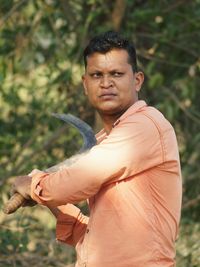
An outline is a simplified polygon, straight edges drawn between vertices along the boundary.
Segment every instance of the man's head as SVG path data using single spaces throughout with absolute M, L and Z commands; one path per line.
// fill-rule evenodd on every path
M 142 85 L 144 78 L 143 72 L 137 72 L 136 55 L 134 46 L 128 41 L 120 37 L 117 33 L 111 32 L 107 32 L 103 34 L 93 38 L 84 51 L 85 67 L 85 73 L 82 78 L 85 92 L 91 104 L 99 112 L 104 122 L 108 117 L 114 120 L 119 117 L 133 104 L 138 100 L 138 93 Z
M 113 31 L 109 31 L 97 36 L 96 36 L 92 39 L 91 40 L 86 48 L 85 47 L 84 54 L 84 60 L 85 68 L 87 65 L 87 58 L 93 54 L 97 52 L 103 54 L 105 54 L 110 51 L 114 49 L 121 49 L 125 50 L 128 54 L 128 61 L 132 67 L 133 71 L 133 72 L 137 72 L 137 66 L 136 51 L 133 43 L 130 41 L 122 37 L 119 33 Z

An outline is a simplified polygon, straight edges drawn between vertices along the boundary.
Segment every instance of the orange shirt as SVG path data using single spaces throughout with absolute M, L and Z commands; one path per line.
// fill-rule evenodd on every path
M 75 246 L 77 253 L 77 260 L 76 267 L 170 267 L 175 266 L 175 245 L 180 217 L 182 188 L 180 165 L 177 143 L 174 131 L 170 124 L 159 111 L 152 107 L 147 106 L 144 101 L 138 101 L 127 110 L 115 123 L 109 136 L 103 131 L 97 136 L 98 144 L 71 166 L 52 174 L 40 173 L 33 176 L 32 185 L 32 198 L 45 205 L 59 206 L 60 211 L 57 222 L 57 239 Z M 90 217 L 84 216 L 74 204 L 85 199 L 89 199 Z

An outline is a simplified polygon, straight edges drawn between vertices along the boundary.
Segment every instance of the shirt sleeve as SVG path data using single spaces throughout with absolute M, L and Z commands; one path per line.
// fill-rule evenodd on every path
M 87 226 L 89 218 L 81 213 L 80 209 L 75 206 L 71 204 L 66 204 L 68 205 L 63 205 L 58 207 L 59 211 L 58 218 L 57 216 L 56 232 L 56 236 L 57 240 L 66 243 L 75 247 L 78 242 L 82 239 L 85 233 Z
M 33 175 L 31 190 L 31 194 L 33 199 L 42 204 L 49 203 L 52 205 L 57 206 L 69 203 L 75 203 L 89 198 L 96 194 L 102 186 L 115 181 L 122 180 L 135 175 L 141 172 L 164 162 L 164 149 L 162 145 L 160 133 L 154 123 L 146 117 L 141 115 L 135 115 L 133 120 L 130 119 L 122 122 L 113 128 L 110 134 L 99 144 L 95 146 L 86 154 L 80 157 L 80 159 L 71 166 L 63 170 L 50 174 L 45 173 Z

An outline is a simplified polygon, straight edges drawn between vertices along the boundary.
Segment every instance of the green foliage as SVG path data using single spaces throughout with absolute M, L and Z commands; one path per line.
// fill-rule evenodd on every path
M 146 80 L 140 97 L 161 110 L 170 121 L 176 130 L 179 144 L 183 176 L 183 187 L 184 191 L 182 220 L 180 234 L 177 244 L 177 267 L 200 266 L 200 256 L 198 236 L 200 226 L 199 222 L 200 194 L 199 190 L 200 132 L 200 111 L 199 106 L 200 92 L 198 88 L 200 80 L 200 61 L 199 57 L 200 27 L 200 1 L 154 1 L 128 0 L 120 2 L 126 6 L 125 12 L 121 17 L 120 26 L 115 25 L 113 15 L 118 1 L 96 0 L 81 1 L 77 0 L 46 0 L 42 1 L 36 0 L 12 0 L 6 1 L 0 0 L 0 180 L 2 200 L 1 205 L 8 199 L 10 185 L 13 179 L 8 177 L 30 172 L 33 168 L 44 169 L 74 154 L 81 147 L 81 138 L 73 128 L 65 126 L 50 115 L 52 112 L 65 113 L 69 112 L 80 117 L 96 127 L 94 112 L 87 103 L 82 91 L 81 78 L 83 67 L 81 55 L 82 51 L 90 37 L 105 30 L 118 27 L 127 36 L 135 42 L 138 53 L 139 68 L 145 72 Z M 39 208 L 33 208 L 26 211 L 7 216 L 0 214 L 1 229 L 0 234 L 0 266 L 38 266 L 37 258 L 41 258 L 41 266 L 61 266 L 74 260 L 74 253 L 69 248 L 65 249 L 54 242 L 54 224 L 50 215 Z M 44 218 L 49 224 L 44 223 Z
M 65 265 L 58 261 L 61 257 L 63 261 L 67 262 L 68 258 L 74 259 L 74 254 L 73 250 L 68 247 L 63 246 L 55 241 L 53 237 L 52 230 L 55 226 L 54 222 L 50 216 L 46 211 L 42 209 L 37 207 L 36 209 L 32 207 L 31 216 L 29 211 L 18 211 L 17 215 L 12 215 L 0 219 L 4 222 L 1 225 L 2 230 L 0 234 L 0 266 L 21 266 L 25 267 L 30 266 L 50 266 L 52 267 L 63 266 Z M 48 224 L 46 223 L 48 220 Z

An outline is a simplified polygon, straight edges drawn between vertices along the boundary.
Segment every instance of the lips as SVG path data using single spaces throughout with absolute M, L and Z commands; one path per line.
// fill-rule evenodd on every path
M 115 93 L 109 92 L 105 92 L 107 93 L 103 93 L 99 95 L 100 98 L 109 97 L 113 97 L 118 95 Z
M 113 93 L 104 93 L 102 94 L 98 97 L 102 100 L 106 101 L 113 100 L 117 95 Z

